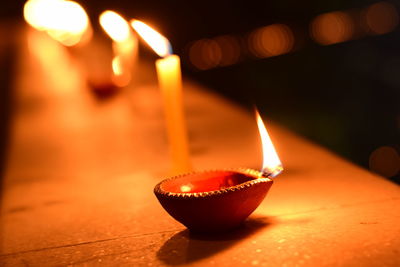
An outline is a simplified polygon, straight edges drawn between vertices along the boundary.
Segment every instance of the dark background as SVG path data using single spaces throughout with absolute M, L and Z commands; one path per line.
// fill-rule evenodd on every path
M 389 146 L 400 152 L 400 32 L 399 27 L 387 34 L 374 36 L 366 35 L 350 41 L 328 46 L 322 46 L 312 41 L 309 35 L 309 25 L 313 18 L 322 13 L 338 10 L 355 10 L 364 8 L 378 1 L 350 0 L 322 1 L 275 0 L 269 1 L 162 1 L 101 0 L 93 1 L 79 1 L 89 12 L 93 24 L 97 25 L 97 17 L 104 9 L 112 9 L 119 12 L 128 18 L 135 17 L 156 26 L 171 42 L 176 54 L 181 54 L 184 74 L 229 97 L 240 104 L 250 108 L 254 103 L 259 107 L 263 114 L 360 165 L 368 168 L 371 153 L 383 146 Z M 244 36 L 256 28 L 275 23 L 285 23 L 294 28 L 297 42 L 295 50 L 288 54 L 262 59 L 257 59 L 246 54 L 242 55 L 238 63 L 227 67 L 220 67 L 202 71 L 194 70 L 187 61 L 186 49 L 188 44 L 195 40 L 229 34 L 236 36 Z M 5 1 L 0 11 L 0 16 L 4 19 L 13 19 L 21 16 L 24 1 Z M 388 178 L 399 183 L 400 173 Z M 388 1 L 400 11 L 399 1 Z M 154 57 L 151 52 L 145 52 L 147 56 Z

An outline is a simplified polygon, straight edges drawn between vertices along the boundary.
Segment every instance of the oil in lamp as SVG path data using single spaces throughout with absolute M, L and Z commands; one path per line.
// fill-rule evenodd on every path
M 256 112 L 257 123 L 261 138 L 263 149 L 263 167 L 261 171 L 249 169 L 223 170 L 215 170 L 199 172 L 194 172 L 180 175 L 164 180 L 155 186 L 154 193 L 165 210 L 174 218 L 183 224 L 192 231 L 199 232 L 219 232 L 228 231 L 237 227 L 256 209 L 265 197 L 269 190 L 273 182 L 271 178 L 275 177 L 283 170 L 282 165 L 276 152 L 263 122 L 258 112 Z

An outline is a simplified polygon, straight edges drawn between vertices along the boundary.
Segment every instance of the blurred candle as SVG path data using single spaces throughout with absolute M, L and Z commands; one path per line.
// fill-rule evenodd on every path
M 104 56 L 104 53 L 98 53 L 98 46 L 93 45 L 94 41 L 93 31 L 87 13 L 81 5 L 74 1 L 56 0 L 30 0 L 25 3 L 23 11 L 25 21 L 36 30 L 44 32 L 59 44 L 61 49 L 68 53 L 67 57 L 74 63 L 74 67 L 79 68 L 79 73 L 91 84 L 101 84 L 101 87 L 104 87 L 103 77 L 108 76 L 105 74 L 110 74 L 109 70 L 103 72 L 104 66 L 101 60 Z M 37 53 L 51 54 L 47 49 L 50 47 L 42 47 L 40 51 L 36 49 L 31 50 Z M 56 69 L 62 66 L 54 65 Z
M 113 41 L 113 46 L 114 56 L 112 64 L 113 76 L 113 80 L 116 85 L 122 87 L 128 85 L 131 80 L 131 75 L 137 60 L 137 39 L 131 31 L 128 22 L 120 15 L 113 11 L 107 10 L 102 13 L 99 18 L 99 21 L 102 27 L 107 34 Z
M 171 54 L 171 47 L 169 42 L 166 38 L 144 23 L 137 20 L 132 20 L 131 25 L 136 31 L 157 54 L 163 58 L 156 61 L 156 67 L 159 84 L 162 93 L 165 111 L 167 126 L 167 130 L 170 146 L 170 150 L 172 161 L 174 174 L 190 171 L 191 167 L 189 152 L 189 148 L 186 125 L 184 115 L 182 93 L 182 83 L 180 63 L 180 58 L 176 55 Z
M 58 0 L 30 0 L 25 3 L 23 12 L 25 21 L 31 25 L 34 28 L 40 31 L 44 31 L 54 39 L 66 46 L 70 47 L 90 41 L 92 31 L 88 15 L 82 6 L 76 2 L 72 1 Z

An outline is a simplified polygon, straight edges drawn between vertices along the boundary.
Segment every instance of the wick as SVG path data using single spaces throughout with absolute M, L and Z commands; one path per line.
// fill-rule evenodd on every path
M 280 165 L 272 169 L 266 168 L 261 171 L 262 175 L 263 176 L 269 178 L 273 178 L 280 174 L 283 170 L 283 167 Z
M 266 170 L 262 170 L 261 175 L 263 177 L 272 178 L 270 177 L 272 174 L 272 172 Z

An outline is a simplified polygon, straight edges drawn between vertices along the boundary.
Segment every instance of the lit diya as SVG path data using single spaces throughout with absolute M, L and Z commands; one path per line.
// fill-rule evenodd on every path
M 162 206 L 171 216 L 191 230 L 198 232 L 208 232 L 227 231 L 237 227 L 256 209 L 265 197 L 274 181 L 270 179 L 276 176 L 283 170 L 282 165 L 270 139 L 267 131 L 258 112 L 256 112 L 257 122 L 262 142 L 263 150 L 263 168 L 261 172 L 250 169 L 224 170 L 215 170 L 189 173 L 173 177 L 162 181 L 154 187 L 154 192 Z

